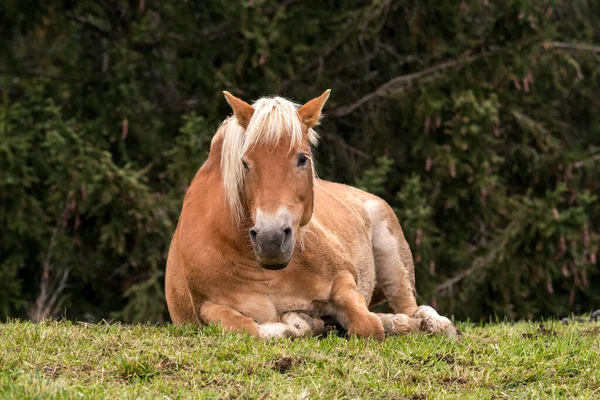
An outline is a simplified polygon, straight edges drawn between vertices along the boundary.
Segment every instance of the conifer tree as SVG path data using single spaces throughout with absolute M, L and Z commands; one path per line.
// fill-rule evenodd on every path
M 220 93 L 225 89 L 247 100 L 278 93 L 302 103 L 329 88 L 333 90 L 319 131 L 323 138 L 317 152 L 318 172 L 322 178 L 353 184 L 384 197 L 396 210 L 414 253 L 420 302 L 433 303 L 442 313 L 481 321 L 496 316 L 516 319 L 584 312 L 600 306 L 599 244 L 600 240 L 600 40 L 600 2 L 591 0 L 425 1 L 416 2 L 328 0 L 320 2 L 237 0 L 148 2 L 136 0 L 4 0 L 0 9 L 0 318 L 25 317 L 36 319 L 61 316 L 94 321 L 107 317 L 128 321 L 166 321 L 163 287 L 165 257 L 187 185 L 205 159 L 213 133 L 230 111 Z

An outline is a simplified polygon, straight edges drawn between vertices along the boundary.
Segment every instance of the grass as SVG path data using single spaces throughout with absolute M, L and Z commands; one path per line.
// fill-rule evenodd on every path
M 240 334 L 222 334 L 216 326 L 203 329 L 191 327 L 103 324 L 92 325 L 67 322 L 50 322 L 37 325 L 15 321 L 0 325 L 0 398 L 39 399 L 105 398 L 385 398 L 433 399 L 438 398 L 600 398 L 600 323 L 582 323 L 565 326 L 555 321 L 481 326 L 458 324 L 465 336 L 458 341 L 441 336 L 414 335 L 390 338 L 382 342 L 333 336 L 295 340 L 283 339 L 265 342 Z

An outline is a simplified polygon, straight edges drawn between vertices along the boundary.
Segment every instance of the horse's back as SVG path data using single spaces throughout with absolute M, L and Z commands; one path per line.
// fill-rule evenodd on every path
M 381 223 L 397 219 L 393 211 L 386 201 L 377 196 L 352 186 L 332 182 L 318 179 L 320 180 L 315 180 L 315 206 L 314 213 L 317 218 L 322 218 L 327 215 L 332 217 L 324 219 L 342 219 L 345 223 L 343 228 L 348 229 L 347 222 L 354 222 L 352 216 L 357 219 L 371 232 Z

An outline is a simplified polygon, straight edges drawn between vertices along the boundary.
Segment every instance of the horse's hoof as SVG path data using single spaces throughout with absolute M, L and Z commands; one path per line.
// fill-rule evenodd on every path
M 422 319 L 420 330 L 431 333 L 443 333 L 450 337 L 454 337 L 456 338 L 462 336 L 462 332 L 456 328 L 448 318 L 439 315 L 432 307 L 426 306 L 420 306 L 414 316 Z
M 263 339 L 284 338 L 293 336 L 293 334 L 289 329 L 288 325 L 281 323 L 267 323 L 263 324 L 259 324 L 258 328 L 259 332 L 260 338 Z
M 383 324 L 380 318 L 376 314 L 372 313 L 369 313 L 365 315 L 358 318 L 354 321 L 348 326 L 348 335 L 355 335 L 362 338 L 373 338 L 377 340 L 383 340 L 385 337 L 385 332 Z
M 319 318 L 314 318 L 305 313 L 299 312 L 287 312 L 281 318 L 282 322 L 287 325 L 292 334 L 293 337 L 307 337 L 320 335 L 325 332 L 325 326 L 323 321 Z

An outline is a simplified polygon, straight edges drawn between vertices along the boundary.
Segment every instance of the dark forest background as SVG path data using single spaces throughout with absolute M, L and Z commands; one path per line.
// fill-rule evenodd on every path
M 213 132 L 230 111 L 221 92 L 225 89 L 247 101 L 278 93 L 302 103 L 332 88 L 320 134 L 324 137 L 316 157 L 321 178 L 354 184 L 382 196 L 394 206 L 415 255 L 419 300 L 463 320 L 525 319 L 584 312 L 600 307 L 600 202 L 600 2 L 595 0 L 469 0 L 458 1 L 249 0 L 167 1 L 143 0 L 2 0 L 0 10 L 0 320 L 12 317 L 39 319 L 57 315 L 91 321 L 112 318 L 130 322 L 167 320 L 163 288 L 165 257 L 187 185 L 205 159 Z

